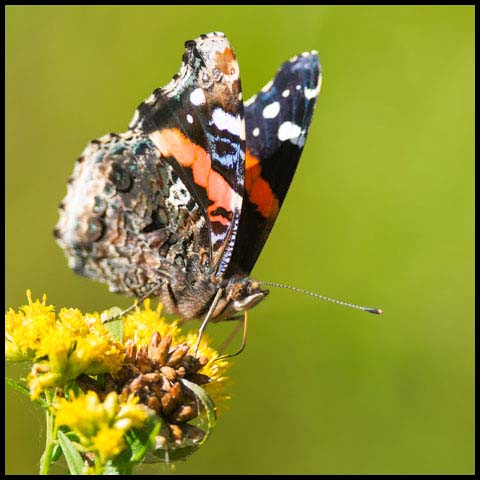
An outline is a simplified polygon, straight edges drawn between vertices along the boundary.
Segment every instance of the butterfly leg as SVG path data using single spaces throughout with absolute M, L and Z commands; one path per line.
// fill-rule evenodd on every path
M 131 306 L 117 314 L 111 317 L 102 320 L 102 323 L 107 323 L 118 319 L 124 316 L 135 308 L 142 302 L 150 296 L 154 291 L 158 289 L 161 284 L 160 284 L 147 291 L 147 293 L 133 303 Z
M 235 321 L 236 323 L 234 327 L 228 336 L 223 342 L 217 350 L 218 350 L 219 354 L 222 354 L 230 344 L 232 341 L 236 336 L 240 330 L 242 328 L 243 324 L 244 315 L 238 315 L 236 316 L 227 320 L 228 321 Z
M 220 298 L 223 294 L 223 290 L 221 287 L 217 292 L 211 305 L 200 327 L 198 333 L 198 337 L 194 349 L 194 356 L 196 358 L 199 345 L 204 331 L 206 327 L 208 322 L 211 318 Z
M 223 351 L 229 344 L 238 332 L 243 325 L 243 333 L 242 342 L 239 350 L 234 353 L 230 354 L 220 355 L 215 361 L 236 356 L 243 352 L 246 346 L 246 341 L 248 325 L 248 315 L 247 311 L 244 311 L 243 321 L 239 321 L 239 322 L 232 331 L 230 335 L 220 347 L 220 351 Z

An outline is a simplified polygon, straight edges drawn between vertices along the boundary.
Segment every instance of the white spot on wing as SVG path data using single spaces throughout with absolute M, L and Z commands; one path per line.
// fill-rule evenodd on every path
M 132 119 L 129 125 L 130 129 L 131 128 L 137 123 L 139 118 L 139 114 L 138 110 L 136 110 Z
M 301 89 L 301 85 L 296 85 L 295 89 L 296 87 L 296 90 L 300 90 Z
M 307 99 L 311 99 L 316 97 L 319 94 L 322 82 L 322 77 L 320 76 L 318 80 L 318 83 L 316 88 L 315 89 L 311 89 L 305 88 L 305 96 Z
M 305 86 L 304 92 L 306 99 L 310 100 L 311 99 L 315 98 L 319 93 L 319 88 L 310 89 L 306 87 Z
M 290 91 L 288 88 L 282 92 L 282 97 L 286 98 L 290 95 Z
M 262 92 L 266 92 L 270 89 L 273 84 L 273 80 L 270 80 L 261 90 Z
M 193 119 L 192 115 L 188 114 L 187 113 L 187 118 L 186 116 L 188 123 L 192 124 L 193 123 Z
M 175 183 L 170 186 L 169 192 L 169 196 L 166 200 L 167 206 L 168 204 L 175 205 L 187 205 L 191 198 L 190 194 L 185 188 L 183 182 L 178 178 Z
M 251 97 L 251 98 L 244 102 L 244 106 L 248 107 L 249 106 L 253 104 L 257 97 L 257 95 L 256 94 Z
M 275 118 L 278 114 L 280 110 L 280 103 L 278 102 L 273 102 L 264 108 L 262 113 L 264 118 Z
M 212 114 L 212 119 L 217 128 L 221 130 L 227 130 L 234 135 L 241 136 L 242 130 L 242 123 L 240 120 L 239 116 L 234 116 L 226 112 L 220 108 L 216 108 Z
M 196 88 L 190 95 L 190 100 L 193 104 L 197 106 L 202 104 L 206 102 L 206 100 L 204 92 L 201 88 Z
M 278 137 L 280 141 L 292 140 L 298 138 L 301 133 L 301 127 L 291 122 L 288 121 L 281 124 L 278 130 Z
M 153 92 L 145 101 L 144 103 L 151 105 L 155 103 L 156 99 L 156 96 Z
M 256 128 L 252 131 L 252 135 L 255 137 L 257 137 L 258 136 L 260 132 L 259 128 Z

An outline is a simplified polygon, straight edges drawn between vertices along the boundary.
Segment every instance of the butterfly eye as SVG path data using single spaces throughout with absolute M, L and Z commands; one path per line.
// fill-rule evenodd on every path
M 93 217 L 89 219 L 87 226 L 86 236 L 89 241 L 95 242 L 101 239 L 104 234 L 105 227 L 102 221 L 97 217 Z
M 115 186 L 117 190 L 121 192 L 125 192 L 129 191 L 132 185 L 133 180 L 129 172 L 117 164 L 114 163 L 112 166 L 112 170 L 110 174 L 110 179 Z
M 232 292 L 232 296 L 234 300 L 240 300 L 246 297 L 247 295 L 247 289 L 243 284 L 237 283 L 233 288 Z

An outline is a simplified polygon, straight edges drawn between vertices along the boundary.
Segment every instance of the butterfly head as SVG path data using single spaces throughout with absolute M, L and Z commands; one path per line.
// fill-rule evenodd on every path
M 224 305 L 221 319 L 226 319 L 230 318 L 239 312 L 243 312 L 252 308 L 265 298 L 269 293 L 269 291 L 261 288 L 258 282 L 247 277 L 242 277 L 236 276 L 229 279 L 224 287 L 224 292 L 223 301 Z

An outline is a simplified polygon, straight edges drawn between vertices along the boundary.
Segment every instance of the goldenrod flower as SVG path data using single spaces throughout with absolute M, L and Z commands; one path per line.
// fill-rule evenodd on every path
M 33 366 L 29 381 L 30 390 L 34 398 L 47 387 L 62 386 L 70 380 L 77 378 L 80 374 L 95 375 L 103 373 L 113 373 L 121 367 L 124 356 L 124 350 L 122 346 L 112 341 L 110 333 L 101 322 L 99 314 L 83 316 L 77 309 L 61 309 L 56 325 L 40 343 L 37 351 L 36 358 L 41 359 Z
M 218 360 L 219 353 L 209 345 L 207 336 L 203 336 L 196 357 L 192 356 L 198 333 L 182 334 L 177 321 L 169 323 L 161 314 L 161 304 L 152 310 L 149 299 L 123 319 L 123 344 L 116 342 L 104 322 L 108 312 L 85 314 L 75 308 L 63 308 L 56 315 L 54 307 L 46 304 L 46 297 L 33 301 L 28 290 L 28 303 L 17 312 L 11 309 L 6 314 L 6 359 L 11 360 L 32 360 L 33 365 L 27 383 L 33 400 L 43 393 L 48 405 L 53 405 L 50 415 L 54 415 L 56 427 L 66 427 L 77 436 L 80 464 L 84 460 L 95 461 L 95 469 L 83 472 L 97 473 L 111 460 L 121 454 L 126 448 L 125 434 L 133 428 L 144 428 L 145 454 L 149 448 L 161 458 L 169 458 L 172 451 L 179 448 L 176 458 L 189 454 L 200 445 L 215 423 L 215 412 L 229 396 L 224 391 L 227 378 L 225 374 L 229 364 L 226 360 Z M 64 398 L 65 392 L 72 381 L 83 392 L 76 397 L 71 392 Z M 54 440 L 44 456 L 42 471 L 47 472 Z M 155 415 L 155 419 L 146 426 L 148 419 Z M 162 453 L 166 450 L 170 452 L 167 456 Z
M 45 388 L 58 386 L 63 387 L 68 381 L 73 380 L 81 374 L 96 375 L 103 373 L 113 373 L 121 367 L 124 356 L 123 346 L 112 341 L 110 333 L 102 323 L 98 313 L 83 315 L 78 309 L 62 309 L 56 318 L 53 306 L 46 306 L 46 295 L 41 304 L 38 300 L 32 302 L 30 291 L 27 291 L 29 305 L 22 307 L 17 314 L 11 308 L 6 315 L 6 359 L 13 360 L 32 358 L 36 360 L 29 376 L 29 385 L 32 398 L 36 398 Z
M 43 296 L 42 303 L 38 300 L 33 302 L 31 296 L 31 291 L 27 290 L 28 305 L 22 306 L 17 314 L 11 307 L 5 315 L 5 359 L 12 361 L 21 361 L 34 358 L 35 354 L 38 349 L 41 342 L 55 327 L 56 320 L 53 305 L 46 306 L 46 295 Z
M 175 339 L 179 336 L 180 332 L 177 321 L 169 323 L 165 318 L 161 316 L 162 306 L 160 303 L 155 310 L 151 310 L 151 302 L 149 298 L 143 301 L 143 310 L 138 305 L 133 312 L 125 317 L 123 325 L 123 332 L 124 342 L 131 340 L 138 345 L 147 345 L 155 331 L 159 333 L 161 337 L 168 335 Z
M 118 455 L 125 448 L 124 431 L 120 429 L 117 429 L 106 426 L 102 426 L 93 439 L 89 449 L 97 452 L 103 461 L 110 459 Z
M 140 428 L 153 413 L 144 405 L 138 404 L 138 399 L 131 395 L 124 400 L 114 392 L 110 392 L 102 403 L 95 391 L 90 391 L 71 400 L 59 398 L 54 407 L 57 426 L 66 426 L 77 435 L 82 446 L 88 451 L 92 451 L 99 455 L 103 462 L 118 455 L 126 446 L 124 438 L 126 432 L 132 428 Z

